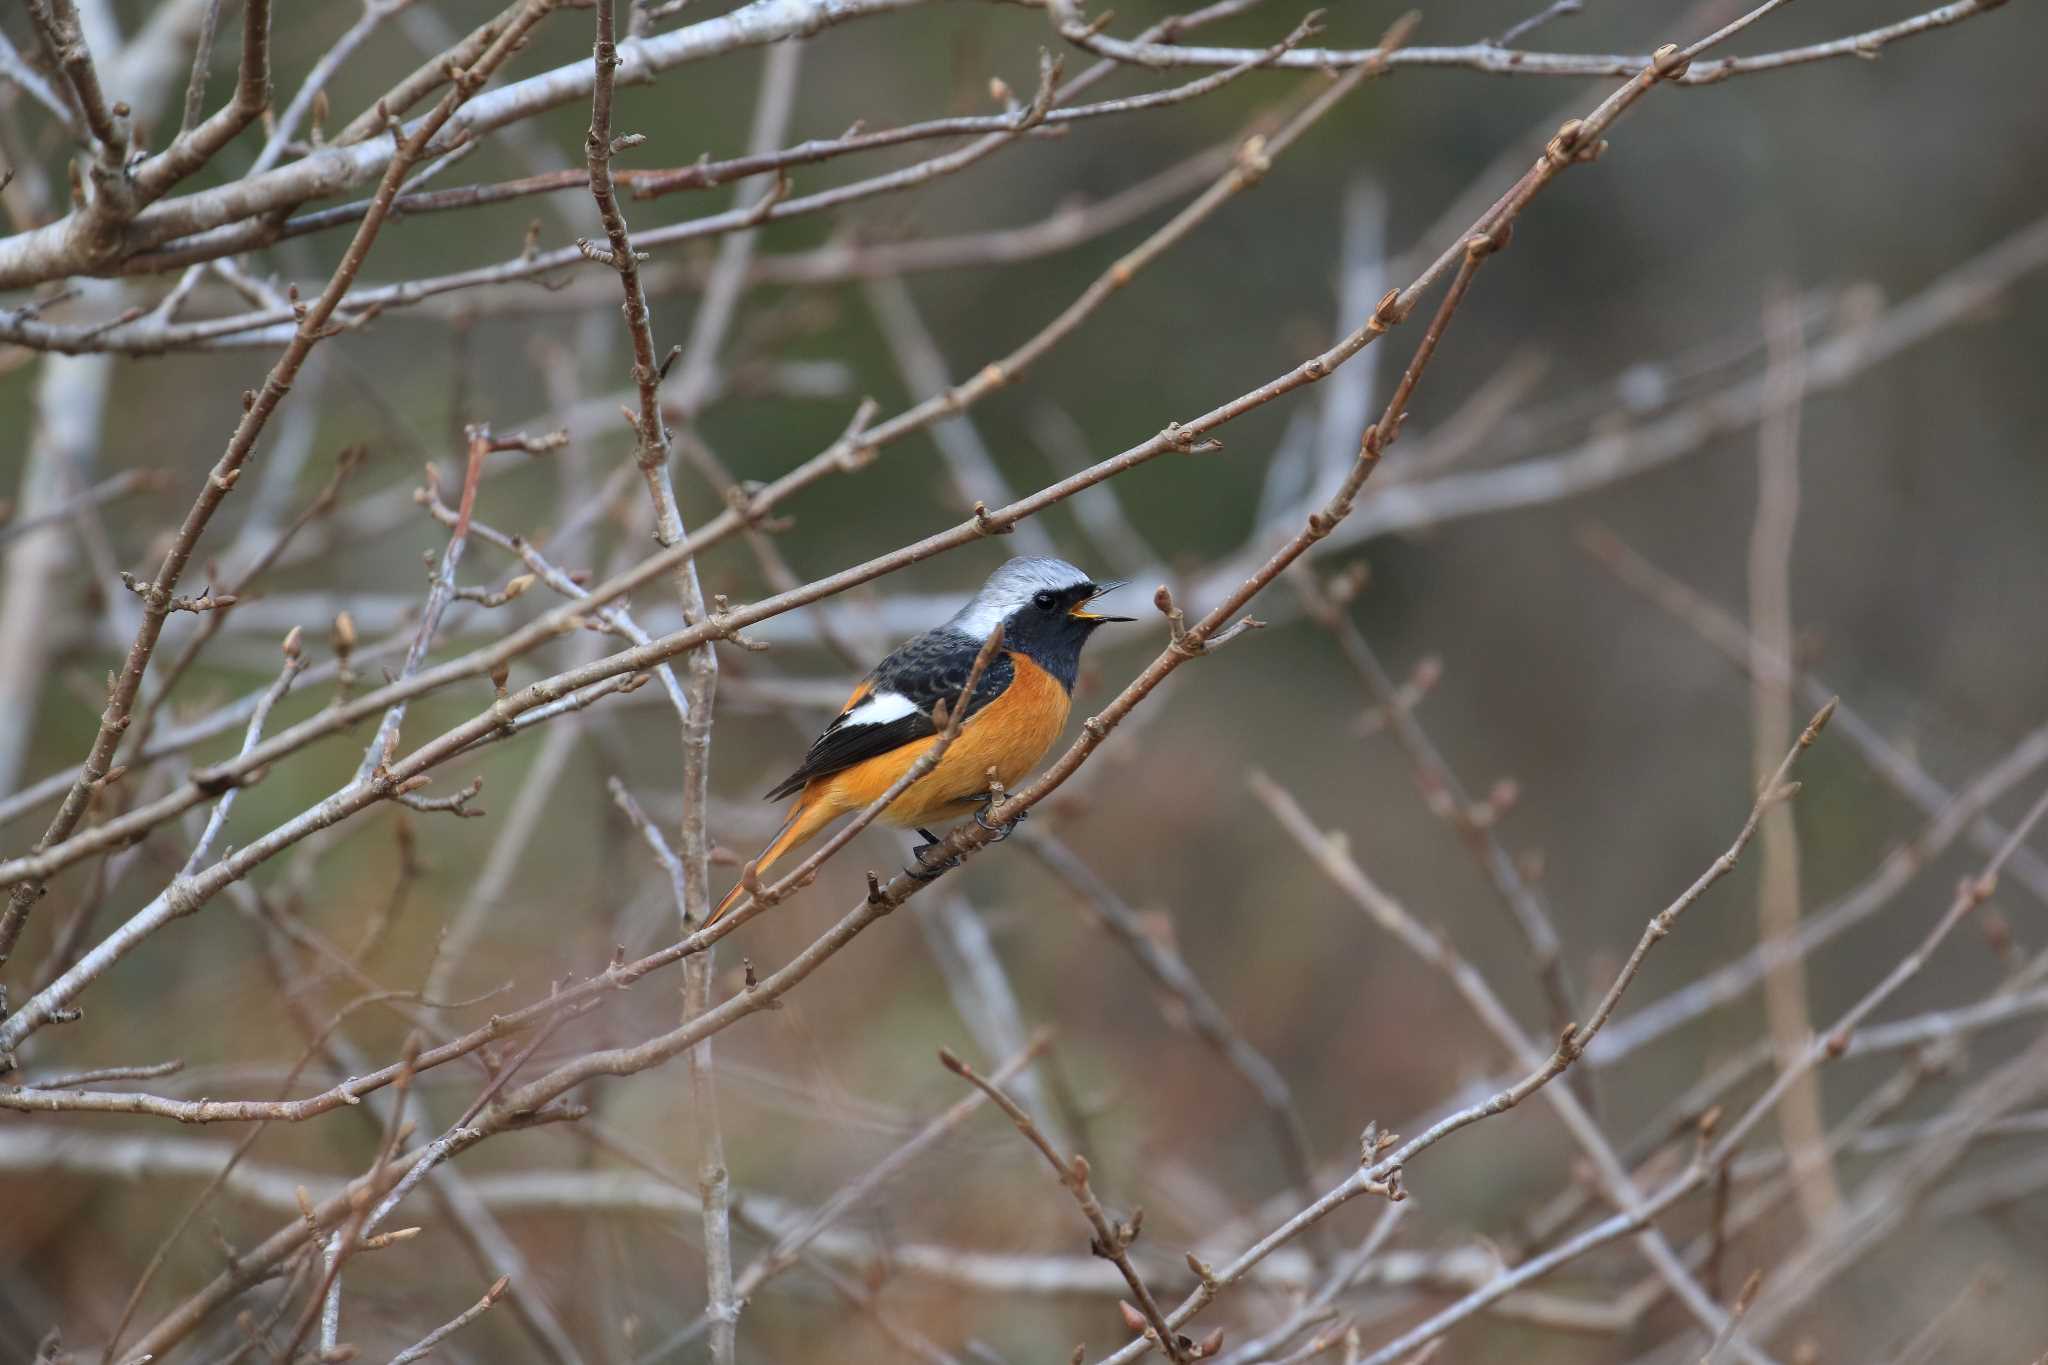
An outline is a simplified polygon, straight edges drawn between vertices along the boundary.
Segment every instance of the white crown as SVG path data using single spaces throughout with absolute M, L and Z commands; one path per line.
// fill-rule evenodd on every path
M 1063 591 L 1091 582 L 1088 575 L 1072 564 L 1051 557 L 1021 557 L 1012 559 L 996 569 L 968 603 L 946 625 L 975 639 L 985 639 L 992 630 L 1041 590 Z

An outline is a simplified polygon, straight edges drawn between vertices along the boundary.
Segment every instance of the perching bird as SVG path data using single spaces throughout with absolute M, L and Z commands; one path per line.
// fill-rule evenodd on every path
M 894 800 L 878 819 L 910 829 L 967 813 L 990 800 L 990 769 L 1005 787 L 1013 785 L 1040 760 L 1065 728 L 1082 647 L 1100 625 L 1133 618 L 1098 615 L 1085 608 L 1119 583 L 1098 583 L 1070 563 L 1048 557 L 1019 557 L 1002 564 L 953 618 L 896 649 L 860 682 L 839 714 L 814 741 L 800 768 L 766 795 L 770 801 L 796 796 L 777 835 L 751 865 L 756 874 L 819 834 L 836 818 L 861 810 L 882 795 L 937 739 L 934 705 L 956 706 L 985 641 L 999 623 L 1003 628 L 1000 651 L 988 665 L 970 698 L 961 731 L 933 769 Z M 745 878 L 715 909 L 707 923 L 718 920 L 743 894 Z

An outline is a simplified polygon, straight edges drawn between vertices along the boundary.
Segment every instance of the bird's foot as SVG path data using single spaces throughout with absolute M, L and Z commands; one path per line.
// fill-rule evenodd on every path
M 1029 808 L 1021 810 L 1000 824 L 991 823 L 987 817 L 993 803 L 993 797 L 984 798 L 982 805 L 974 812 L 973 818 L 976 824 L 993 835 L 989 843 L 999 843 L 1010 837 L 1017 825 L 1023 822 L 1030 814 Z
M 957 855 L 935 862 L 927 858 L 928 851 L 941 846 L 942 840 L 927 829 L 919 828 L 915 831 L 925 840 L 911 850 L 917 866 L 905 868 L 906 874 L 921 882 L 927 882 L 960 865 L 961 860 Z

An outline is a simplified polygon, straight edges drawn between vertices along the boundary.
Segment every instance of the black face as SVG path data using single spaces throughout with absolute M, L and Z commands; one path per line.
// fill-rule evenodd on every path
M 1005 623 L 1004 647 L 1025 654 L 1071 689 L 1077 676 L 1080 651 L 1087 640 L 1102 624 L 1132 620 L 1128 617 L 1101 615 L 1086 609 L 1093 600 L 1120 585 L 1084 583 L 1066 589 L 1038 591 L 1029 603 L 1013 611 Z

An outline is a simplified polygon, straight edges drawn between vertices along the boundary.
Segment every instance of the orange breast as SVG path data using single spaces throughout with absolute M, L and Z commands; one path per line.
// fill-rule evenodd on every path
M 1012 653 L 1013 680 L 1001 695 L 970 717 L 935 769 L 898 798 L 881 817 L 884 822 L 906 827 L 930 823 L 965 812 L 972 797 L 989 789 L 990 771 L 1007 788 L 1014 787 L 1040 760 L 1065 728 L 1071 700 L 1061 683 L 1023 655 Z M 934 735 L 814 782 L 818 797 L 841 812 L 857 810 L 874 801 L 938 740 Z

